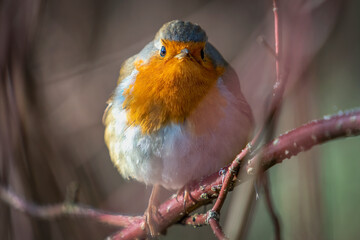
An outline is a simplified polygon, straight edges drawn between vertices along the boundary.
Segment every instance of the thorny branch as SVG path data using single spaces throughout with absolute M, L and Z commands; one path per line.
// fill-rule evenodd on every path
M 288 132 L 276 138 L 264 147 L 262 153 L 261 169 L 266 170 L 276 164 L 280 163 L 285 159 L 289 158 L 309 149 L 314 146 L 332 140 L 342 137 L 347 137 L 360 135 L 360 109 L 338 114 L 331 117 L 327 116 L 320 120 L 314 121 Z M 111 237 L 109 239 L 123 239 L 146 238 L 145 221 L 143 217 L 130 217 L 108 213 L 88 207 L 72 203 L 63 203 L 50 206 L 39 206 L 24 200 L 12 192 L 0 186 L 0 198 L 14 208 L 34 216 L 48 219 L 63 216 L 78 216 L 92 218 L 97 221 L 125 228 Z M 196 226 L 207 224 L 210 219 L 208 213 L 184 217 L 185 212 L 191 212 L 201 206 L 209 203 L 218 196 L 219 191 L 222 186 L 222 180 L 223 176 L 217 172 L 205 178 L 193 183 L 189 185 L 191 199 L 186 201 L 185 207 L 181 194 L 177 197 L 170 198 L 159 206 L 159 213 L 161 217 L 158 221 L 158 227 L 162 232 L 170 226 L 180 221 L 183 223 Z M 255 166 L 254 161 L 250 160 L 247 163 L 241 162 L 243 166 L 240 172 L 242 177 L 237 181 L 240 183 L 245 181 L 252 177 Z M 226 172 L 230 169 L 231 165 L 226 168 Z

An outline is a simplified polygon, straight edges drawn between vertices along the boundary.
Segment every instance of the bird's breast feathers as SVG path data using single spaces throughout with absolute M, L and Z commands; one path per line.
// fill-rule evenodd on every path
M 111 159 L 125 178 L 133 178 L 148 184 L 160 184 L 169 189 L 178 189 L 185 185 L 188 181 L 193 180 L 211 173 L 219 169 L 231 160 L 246 142 L 252 125 L 251 111 L 240 90 L 228 89 L 221 76 L 217 78 L 214 84 L 210 85 L 207 92 L 185 118 L 180 121 L 172 121 L 166 120 L 153 131 L 144 131 L 144 126 L 129 116 L 130 106 L 126 95 L 135 90 L 134 85 L 135 79 L 138 80 L 139 69 L 135 68 L 129 76 L 125 77 L 117 87 L 104 117 L 105 129 L 105 140 L 110 152 Z M 147 111 L 158 113 L 158 109 L 149 103 Z M 136 112 L 140 116 L 146 112 Z M 235 91 L 237 96 L 232 95 Z
M 201 59 L 200 54 L 206 43 L 188 43 L 167 41 L 163 40 L 162 43 L 166 47 L 167 51 L 166 56 L 162 57 L 158 54 L 154 54 L 145 65 L 142 60 L 137 60 L 134 64 L 137 71 L 136 80 L 124 89 L 123 94 L 125 98 L 123 105 L 127 110 L 127 116 L 129 124 L 134 125 L 139 125 L 144 133 L 150 133 L 155 131 L 171 122 L 176 123 L 184 122 L 203 98 L 215 84 L 217 80 L 224 72 L 224 67 L 215 67 L 210 58 Z M 186 49 L 189 53 L 188 57 L 181 58 L 175 57 L 182 49 Z

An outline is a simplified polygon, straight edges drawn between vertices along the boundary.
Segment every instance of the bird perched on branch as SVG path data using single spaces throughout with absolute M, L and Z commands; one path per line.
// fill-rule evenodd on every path
M 252 130 L 253 122 L 252 112 L 241 91 L 238 78 L 234 70 L 223 58 L 213 45 L 208 42 L 206 33 L 201 27 L 193 23 L 176 20 L 164 24 L 151 42 L 146 45 L 139 53 L 126 60 L 121 67 L 119 80 L 116 88 L 108 103 L 103 119 L 105 126 L 105 141 L 109 150 L 112 161 L 124 178 L 130 178 L 154 186 L 145 215 L 147 219 L 147 225 L 152 235 L 157 235 L 156 225 L 152 219 L 157 209 L 154 203 L 160 185 L 168 189 L 181 189 L 189 182 L 213 173 L 228 164 L 240 149 L 245 145 Z

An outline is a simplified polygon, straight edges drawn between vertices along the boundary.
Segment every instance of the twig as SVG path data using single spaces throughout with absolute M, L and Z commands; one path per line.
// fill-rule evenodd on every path
M 257 41 L 260 45 L 264 46 L 275 59 L 279 58 L 278 57 L 276 53 L 275 52 L 275 51 L 266 40 L 263 36 L 259 36 L 257 39 Z
M 269 128 L 267 134 L 265 138 L 266 144 L 273 137 L 275 124 L 278 116 L 279 109 L 281 108 L 283 95 L 284 94 L 287 78 L 281 78 L 280 69 L 280 54 L 279 50 L 280 46 L 279 33 L 279 20 L 278 11 L 277 0 L 273 0 L 274 27 L 275 54 L 275 63 L 276 77 L 276 81 L 273 87 L 273 98 L 270 106 L 269 121 Z M 263 171 L 263 169 L 258 167 L 263 160 L 261 152 L 257 159 L 258 162 L 255 167 L 259 169 L 257 172 L 260 177 L 260 181 L 264 188 L 266 204 L 271 217 L 272 222 L 275 229 L 275 240 L 281 240 L 280 229 L 280 225 L 278 217 L 275 212 L 273 204 L 271 199 L 270 192 L 270 187 L 267 173 Z
M 279 86 L 281 82 L 280 74 L 279 59 L 280 58 L 279 53 L 279 45 L 280 47 L 279 38 L 279 21 L 278 12 L 277 1 L 275 0 L 273 0 L 273 4 L 274 22 L 274 33 L 275 43 L 276 67 L 276 80 L 275 87 Z
M 65 215 L 92 218 L 100 222 L 121 227 L 126 227 L 130 225 L 135 224 L 142 220 L 142 217 L 133 217 L 107 213 L 103 211 L 94 209 L 83 205 L 66 202 L 63 203 L 45 206 L 40 206 L 26 201 L 20 197 L 10 190 L 0 186 L 0 197 L 4 202 L 8 204 L 15 209 L 29 214 L 32 216 L 47 219 L 55 218 L 60 217 Z
M 221 190 L 218 198 L 212 209 L 212 211 L 219 213 L 223 205 L 225 199 L 229 190 L 231 181 L 233 180 L 234 176 L 236 176 L 239 170 L 241 162 L 245 157 L 251 150 L 251 144 L 248 144 L 245 149 L 242 150 L 236 157 L 233 161 L 228 170 L 225 176 Z M 253 141 L 256 141 L 255 137 Z
M 286 79 L 282 79 L 280 73 L 279 58 L 280 60 L 279 45 L 280 47 L 279 38 L 279 21 L 277 9 L 277 4 L 276 0 L 273 0 L 274 24 L 275 48 L 276 74 L 276 78 L 275 83 L 273 87 L 272 98 L 270 105 L 268 107 L 268 112 L 267 117 L 265 123 L 261 128 L 256 135 L 252 140 L 240 154 L 234 160 L 229 168 L 229 170 L 226 174 L 224 182 L 218 198 L 212 209 L 212 211 L 219 213 L 226 198 L 230 186 L 234 176 L 237 176 L 239 171 L 241 162 L 251 151 L 252 146 L 257 147 L 257 144 L 264 134 L 266 140 L 270 139 L 272 135 L 274 127 L 274 121 L 281 106 L 282 97 L 285 89 L 286 83 Z M 259 164 L 261 163 L 257 161 L 252 162 Z M 257 158 L 261 160 L 261 157 Z
M 220 240 L 224 240 L 228 239 L 225 235 L 219 223 L 219 221 L 213 218 L 211 218 L 210 220 L 209 218 L 209 223 L 216 237 Z
M 270 188 L 269 179 L 268 175 L 264 172 L 261 177 L 262 183 L 264 189 L 264 193 L 266 202 L 266 205 L 270 214 L 273 224 L 274 227 L 275 237 L 276 240 L 281 240 L 281 236 L 280 223 L 279 219 L 275 211 L 273 202 L 271 198 Z
M 326 116 L 322 119 L 313 121 L 286 133 L 276 138 L 266 146 L 263 150 L 262 166 L 265 170 L 278 163 L 280 163 L 285 159 L 289 158 L 296 155 L 301 152 L 308 150 L 314 146 L 321 144 L 330 140 L 342 137 L 347 137 L 359 135 L 360 131 L 360 109 L 356 109 L 350 111 L 340 112 L 336 115 L 330 116 Z M 247 165 L 244 169 L 245 173 L 250 168 L 254 167 L 254 162 L 250 159 Z

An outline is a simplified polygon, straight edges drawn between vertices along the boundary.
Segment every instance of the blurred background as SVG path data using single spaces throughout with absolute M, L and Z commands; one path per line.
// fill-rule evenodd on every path
M 190 0 L 176 1 L 62 0 L 0 0 L 0 182 L 28 200 L 41 204 L 49 204 L 63 201 L 68 187 L 76 183 L 79 187 L 79 202 L 101 209 L 129 215 L 141 215 L 146 207 L 151 188 L 137 182 L 124 180 L 112 165 L 103 138 L 104 128 L 101 121 L 106 102 L 115 87 L 121 63 L 141 50 L 154 36 L 163 23 L 175 19 L 189 20 L 199 24 L 206 30 L 209 39 L 237 71 L 245 95 L 253 109 L 258 125 L 262 123 L 264 110 L 275 76 L 273 55 L 256 40 L 262 35 L 271 46 L 274 46 L 272 2 L 263 0 L 225 1 Z M 316 118 L 360 106 L 360 26 L 360 1 L 324 0 L 278 0 L 281 25 L 282 75 L 288 79 L 287 91 L 276 132 L 280 134 Z M 280 220 L 283 239 L 360 239 L 360 210 L 356 207 L 359 201 L 360 137 L 334 141 L 315 148 L 270 169 L 271 194 Z M 13 210 L 0 201 L 0 239 L 103 239 L 119 229 L 86 219 L 66 217 L 54 220 L 39 220 Z M 259 190 L 260 200 L 253 199 L 242 237 L 246 239 L 274 239 L 274 230 L 265 204 L 263 192 Z M 221 220 L 229 239 L 240 239 L 240 217 L 244 212 L 244 189 L 254 187 L 243 184 L 231 194 Z M 193 228 L 178 225 L 170 228 L 162 239 L 215 239 L 209 227 Z

